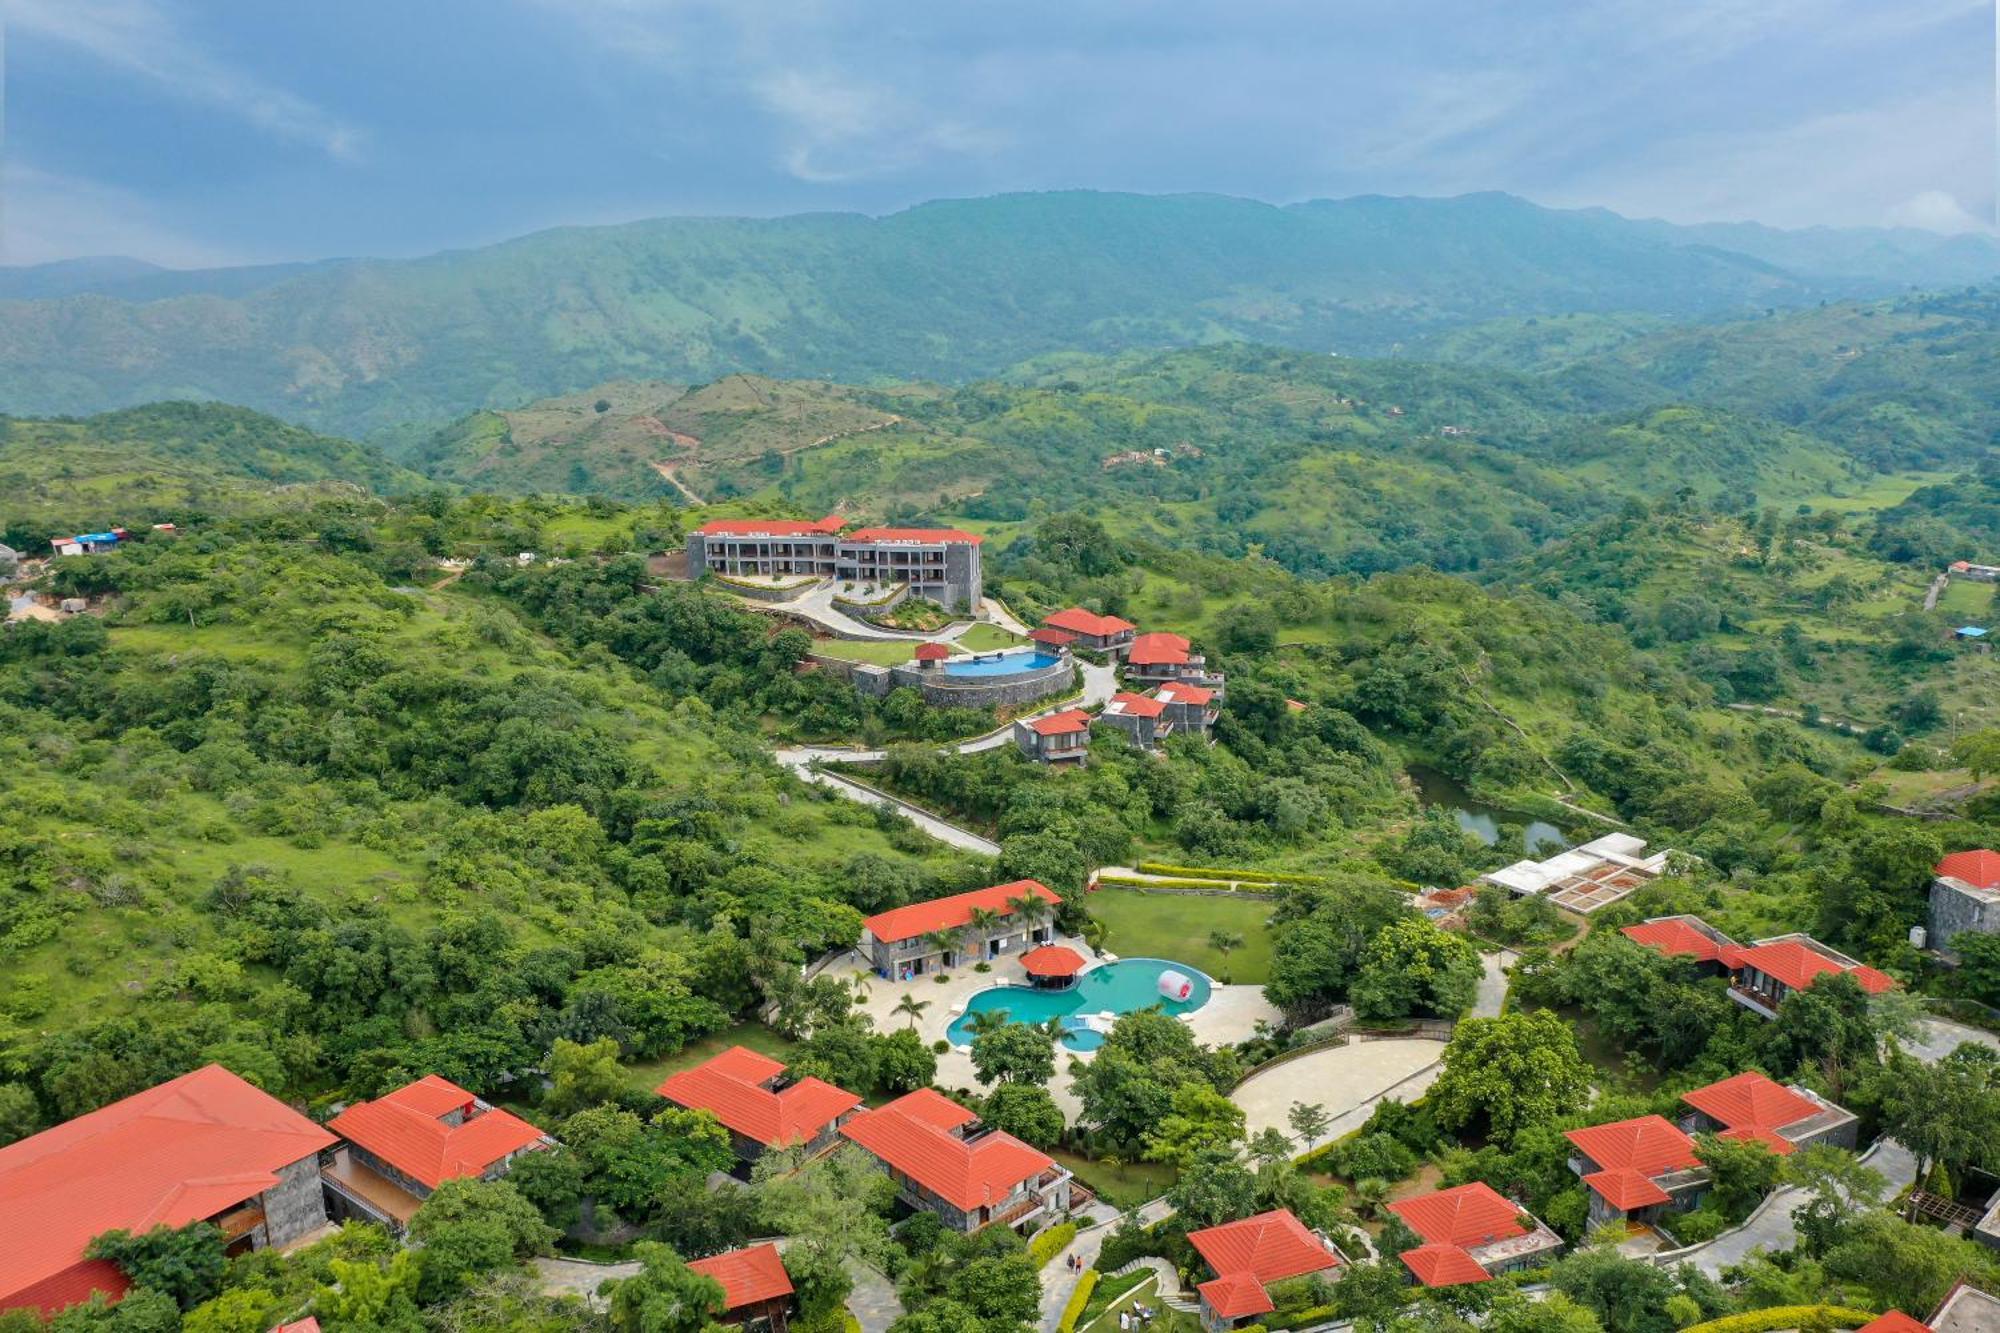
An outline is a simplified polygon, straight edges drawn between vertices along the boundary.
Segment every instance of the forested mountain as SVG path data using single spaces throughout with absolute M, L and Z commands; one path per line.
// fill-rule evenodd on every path
M 773 219 L 677 219 L 543 232 L 499 245 L 407 261 L 357 260 L 167 276 L 98 263 L 12 274 L 0 287 L 17 298 L 0 303 L 0 400 L 18 413 L 85 412 L 166 397 L 217 397 L 348 434 L 516 404 L 625 376 L 701 382 L 735 370 L 792 377 L 965 379 L 1058 349 L 1102 351 L 1247 339 L 1364 354 L 1479 320 L 1574 311 L 1716 316 L 1883 290 L 1922 272 L 1957 279 L 1961 263 L 1932 270 L 1900 249 L 1882 272 L 1810 277 L 1696 237 L 1600 212 L 1559 212 L 1497 194 L 1441 199 L 1362 198 L 1279 207 L 1207 194 L 1159 197 L 1072 192 L 932 203 L 882 218 L 825 214 Z

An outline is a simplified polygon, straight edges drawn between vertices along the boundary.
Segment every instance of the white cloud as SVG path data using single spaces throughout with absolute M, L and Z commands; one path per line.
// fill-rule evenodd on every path
M 1990 233 L 1995 229 L 1991 221 L 1979 218 L 1966 209 L 1955 196 L 1945 190 L 1930 189 L 1920 191 L 1890 208 L 1885 219 L 1890 226 L 1912 227 L 1950 235 L 1973 232 Z
M 172 267 L 212 267 L 241 261 L 241 256 L 222 252 L 158 220 L 145 200 L 123 189 L 43 170 L 14 156 L 0 170 L 0 263 L 30 264 L 77 256 L 122 255 L 138 257 Z
M 70 45 L 111 66 L 148 78 L 177 97 L 224 111 L 278 137 L 314 144 L 338 161 L 353 161 L 360 155 L 360 133 L 309 101 L 210 56 L 183 36 L 159 0 L 0 0 L 0 14 L 13 30 Z

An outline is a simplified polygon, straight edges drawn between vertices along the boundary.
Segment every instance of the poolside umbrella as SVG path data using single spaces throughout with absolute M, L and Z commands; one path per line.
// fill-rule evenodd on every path
M 1185 974 L 1175 970 L 1169 969 L 1162 972 L 1158 979 L 1158 991 L 1166 999 L 1185 1002 L 1191 998 L 1193 989 L 1192 980 Z
M 1051 979 L 1075 978 L 1084 967 L 1085 961 L 1076 951 L 1061 945 L 1045 945 L 1023 953 L 1020 960 L 1026 972 L 1032 977 Z

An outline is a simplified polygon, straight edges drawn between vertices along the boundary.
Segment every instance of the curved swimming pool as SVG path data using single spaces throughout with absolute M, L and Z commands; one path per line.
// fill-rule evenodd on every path
M 1103 1033 L 1088 1026 L 1087 1017 L 1108 1012 L 1116 1016 L 1160 1004 L 1168 1014 L 1185 1014 L 1204 1006 L 1213 991 L 1210 979 L 1192 966 L 1161 959 L 1123 959 L 1086 970 L 1072 988 L 1056 990 L 1008 984 L 984 989 L 968 997 L 965 1010 L 948 1025 L 947 1038 L 958 1047 L 971 1044 L 970 1025 L 973 1014 L 997 1010 L 1006 1012 L 1011 1021 L 1041 1023 L 1053 1018 L 1062 1020 L 1065 1030 L 1061 1045 L 1072 1051 L 1092 1050 L 1103 1044 Z M 1187 1001 L 1169 1001 L 1160 996 L 1157 985 L 1161 973 L 1172 969 L 1191 979 L 1193 991 Z
M 978 677 L 1008 675 L 1043 669 L 1056 664 L 1060 657 L 1035 649 L 1022 649 L 965 659 L 948 659 L 942 664 L 945 674 L 956 677 Z

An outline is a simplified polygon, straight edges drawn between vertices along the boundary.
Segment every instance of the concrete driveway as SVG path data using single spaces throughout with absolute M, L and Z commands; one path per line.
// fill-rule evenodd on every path
M 1245 1111 L 1247 1135 L 1253 1136 L 1268 1127 L 1294 1137 L 1287 1118 L 1293 1102 L 1321 1103 L 1334 1117 L 1332 1126 L 1320 1140 L 1322 1144 L 1361 1126 L 1384 1096 L 1407 1102 L 1419 1097 L 1439 1076 L 1444 1043 L 1433 1040 L 1400 1038 L 1358 1042 L 1316 1051 L 1252 1076 L 1231 1092 L 1231 1099 Z

